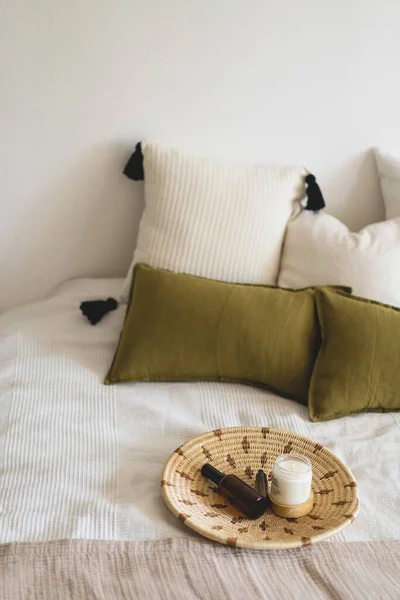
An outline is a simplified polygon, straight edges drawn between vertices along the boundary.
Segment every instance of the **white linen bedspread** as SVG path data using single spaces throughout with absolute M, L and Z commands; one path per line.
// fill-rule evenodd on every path
M 215 428 L 241 425 L 270 426 L 295 431 L 327 446 L 349 466 L 358 481 L 361 505 L 356 521 L 332 539 L 338 541 L 358 541 L 400 539 L 400 413 L 357 415 L 319 424 L 310 423 L 306 407 L 270 393 L 242 385 L 207 383 L 146 383 L 103 386 L 102 381 L 112 359 L 126 309 L 122 306 L 93 328 L 79 312 L 79 301 L 117 295 L 122 280 L 85 280 L 65 283 L 50 299 L 10 311 L 0 318 L 0 542 L 80 538 L 120 540 L 141 540 L 196 535 L 169 512 L 161 498 L 160 483 L 163 465 L 175 448 L 191 437 Z

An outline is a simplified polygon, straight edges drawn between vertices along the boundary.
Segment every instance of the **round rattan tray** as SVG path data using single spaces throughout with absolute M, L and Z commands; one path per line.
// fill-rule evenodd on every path
M 270 550 L 294 548 L 313 544 L 340 531 L 353 521 L 359 509 L 357 484 L 350 470 L 329 450 L 314 441 L 291 432 L 265 427 L 236 427 L 211 431 L 188 441 L 176 450 L 165 465 L 162 478 L 162 493 L 168 507 L 186 525 L 200 534 L 212 540 L 235 547 Z M 305 455 L 310 459 L 313 469 L 313 479 L 314 507 L 308 515 L 295 519 L 286 519 L 274 515 L 269 507 L 261 519 L 251 520 L 240 515 L 219 492 L 216 486 L 203 477 L 199 471 L 206 461 L 225 473 L 233 473 L 254 487 L 257 470 L 262 469 L 270 476 L 275 457 L 283 453 L 296 453 Z

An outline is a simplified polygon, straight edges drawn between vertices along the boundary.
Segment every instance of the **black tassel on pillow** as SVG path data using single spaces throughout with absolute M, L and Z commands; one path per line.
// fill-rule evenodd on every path
M 305 177 L 307 199 L 308 199 L 305 209 L 312 211 L 318 211 L 325 207 L 325 203 L 319 185 L 317 184 L 315 176 L 310 174 Z
M 118 302 L 113 298 L 108 298 L 107 300 L 103 300 L 87 301 L 81 303 L 80 308 L 83 314 L 93 326 L 102 320 L 105 315 L 114 310 L 118 307 Z
M 143 181 L 144 179 L 143 154 L 142 155 L 141 143 L 139 142 L 136 146 L 135 150 L 125 167 L 124 174 L 129 178 L 135 181 Z

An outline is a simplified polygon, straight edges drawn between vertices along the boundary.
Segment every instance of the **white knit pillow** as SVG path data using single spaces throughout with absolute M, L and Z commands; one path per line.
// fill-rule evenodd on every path
M 352 233 L 341 221 L 322 212 L 316 214 L 304 211 L 288 225 L 283 251 L 281 266 L 278 281 L 278 286 L 296 289 L 316 285 L 344 285 L 351 286 L 355 295 L 400 307 L 400 218 L 369 225 L 357 233 Z
M 382 193 L 384 199 L 385 207 L 386 219 L 390 219 L 400 217 L 400 158 L 395 158 L 386 153 L 377 150 L 375 152 Z
M 140 261 L 152 266 L 225 281 L 252 283 L 276 284 L 283 238 L 287 222 L 293 212 L 296 201 L 304 197 L 304 178 L 307 172 L 303 167 L 249 166 L 234 166 L 194 157 L 156 142 L 145 141 L 141 144 L 144 160 L 145 186 L 145 208 L 140 225 L 137 245 L 129 272 L 122 291 L 122 300 L 126 300 L 129 291 L 133 266 Z

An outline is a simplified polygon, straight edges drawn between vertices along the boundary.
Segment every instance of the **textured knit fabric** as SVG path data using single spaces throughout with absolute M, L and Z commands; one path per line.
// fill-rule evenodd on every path
M 388 463 L 388 457 L 399 457 L 400 413 L 365 413 L 319 423 L 310 422 L 307 406 L 254 387 L 224 383 L 139 383 L 104 386 L 103 381 L 115 351 L 126 311 L 123 306 L 112 312 L 97 327 L 90 327 L 77 308 L 79 301 L 114 296 L 123 283 L 119 280 L 88 280 L 69 282 L 45 301 L 18 308 L 0 316 L 0 542 L 31 541 L 77 538 L 142 541 L 173 537 L 199 537 L 171 513 L 163 501 L 160 484 L 164 465 L 174 450 L 190 438 L 221 427 L 246 426 L 273 427 L 295 432 L 326 446 L 353 471 L 357 481 L 361 504 L 359 514 L 353 523 L 325 543 L 400 539 L 400 472 L 396 461 Z
M 132 289 L 125 323 L 114 359 L 105 383 L 133 381 L 219 381 L 261 384 L 306 404 L 310 378 L 320 344 L 320 329 L 316 311 L 314 288 L 293 291 L 274 287 L 227 283 L 173 272 L 137 264 L 134 270 Z
M 400 330 L 400 309 L 370 301 L 345 295 L 340 292 L 332 293 L 326 289 L 316 289 L 318 316 L 321 325 L 322 343 L 315 365 L 310 386 L 309 401 L 310 415 L 313 421 L 327 420 L 362 411 L 391 411 L 400 410 L 400 354 L 399 350 Z
M 299 288 L 314 285 L 344 285 L 352 287 L 355 295 L 400 307 L 400 218 L 370 225 L 356 233 L 350 232 L 348 228 L 336 218 L 322 212 L 316 214 L 304 211 L 289 223 L 284 245 L 278 283 L 280 287 Z
M 253 283 L 276 284 L 282 243 L 286 225 L 295 207 L 295 199 L 303 199 L 305 168 L 298 167 L 250 166 L 246 167 L 227 165 L 205 159 L 196 158 L 156 142 L 143 141 L 142 145 L 145 175 L 145 209 L 141 220 L 137 245 L 132 264 L 123 288 L 122 300 L 128 299 L 133 264 L 140 262 L 167 269 L 220 280 Z
M 241 600 L 245 598 L 309 600 L 336 600 L 349 598 L 359 600 L 398 599 L 399 585 L 400 542 L 390 542 L 335 544 L 326 544 L 294 550 L 264 552 L 237 550 L 202 541 L 168 540 L 157 542 L 99 542 L 74 540 L 48 543 L 12 544 L 0 548 L 0 596 L 2 600 L 31 600 L 37 598 L 56 600 L 159 600 L 195 600 L 199 599 L 228 600 Z

